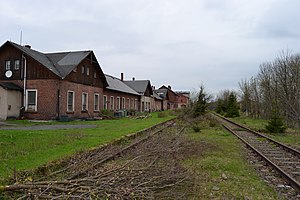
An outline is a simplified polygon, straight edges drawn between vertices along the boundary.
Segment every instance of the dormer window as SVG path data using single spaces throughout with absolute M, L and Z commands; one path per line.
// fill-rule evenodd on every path
M 6 70 L 10 70 L 11 68 L 11 62 L 12 61 L 9 60 L 5 61 L 5 68 Z

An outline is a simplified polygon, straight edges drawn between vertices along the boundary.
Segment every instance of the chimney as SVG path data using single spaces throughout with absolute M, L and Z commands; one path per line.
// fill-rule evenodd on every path
M 124 73 L 121 73 L 121 81 L 125 80 L 124 79 Z
M 169 85 L 168 84 L 168 89 L 172 90 L 171 89 L 171 86 Z
M 135 77 L 132 77 L 132 81 L 135 81 Z
M 31 49 L 31 46 L 29 45 L 25 45 L 25 47 Z

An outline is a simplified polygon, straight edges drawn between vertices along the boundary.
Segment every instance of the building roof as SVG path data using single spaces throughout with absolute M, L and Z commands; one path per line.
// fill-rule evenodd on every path
M 149 80 L 134 80 L 130 81 L 122 81 L 125 83 L 130 87 L 140 94 L 143 95 L 144 95 L 148 87 L 149 88 L 150 86 L 150 95 L 153 95 L 152 88 L 151 90 L 151 85 Z
M 168 90 L 166 89 L 157 89 L 159 90 L 155 90 L 155 94 L 156 92 L 159 96 L 160 97 L 163 99 L 166 99 L 167 98 L 167 94 Z
M 2 87 L 5 89 L 10 90 L 24 90 L 22 88 L 17 85 L 13 83 L 7 82 L 1 82 L 0 85 Z
M 156 92 L 158 91 L 153 91 L 153 97 L 158 100 L 163 100 L 163 98 L 159 96 L 160 95 Z
M 79 65 L 80 62 L 90 54 L 93 52 L 91 51 L 79 51 L 75 52 L 67 52 L 55 53 L 51 53 L 45 54 L 50 61 L 51 59 L 51 61 L 62 78 L 66 77 L 75 67 Z
M 70 74 L 72 70 L 78 66 L 81 62 L 84 59 L 88 56 L 91 56 L 92 60 L 94 60 L 97 65 L 98 65 L 103 77 L 104 79 L 104 75 L 102 70 L 93 52 L 94 51 L 89 50 L 85 51 L 63 52 L 57 53 L 42 53 L 38 51 L 32 49 L 28 47 L 19 45 L 15 43 L 8 41 L 3 45 L 2 44 L 1 48 L 6 45 L 9 44 L 18 49 L 35 60 L 40 63 L 48 69 L 58 76 L 63 79 L 69 74 Z M 105 86 L 107 83 L 105 79 L 101 81 L 103 81 Z
M 105 77 L 108 83 L 108 87 L 105 88 L 108 89 L 117 91 L 136 95 L 141 95 L 138 93 L 122 81 L 119 79 L 110 75 L 105 74 Z

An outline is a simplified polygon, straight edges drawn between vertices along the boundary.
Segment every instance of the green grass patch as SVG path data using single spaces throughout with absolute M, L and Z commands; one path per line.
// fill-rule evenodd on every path
M 191 128 L 188 134 L 194 140 L 202 141 L 208 144 L 209 148 L 204 152 L 204 156 L 199 158 L 190 158 L 185 161 L 185 165 L 196 174 L 196 182 L 194 191 L 198 191 L 194 199 L 276 199 L 276 194 L 274 190 L 268 186 L 266 184 L 263 180 L 259 178 L 255 171 L 246 160 L 245 150 L 243 148 L 239 140 L 229 133 L 220 127 L 209 127 L 211 128 L 202 129 L 200 134 L 194 132 Z
M 8 176 L 13 174 L 14 170 L 30 170 L 47 163 L 70 155 L 76 152 L 87 150 L 120 138 L 125 135 L 147 128 L 164 121 L 165 121 L 175 117 L 170 115 L 163 118 L 159 118 L 156 113 L 151 113 L 151 117 L 144 119 L 124 118 L 117 120 L 85 121 L 86 122 L 74 121 L 72 124 L 93 124 L 98 126 L 96 128 L 80 129 L 56 130 L 31 131 L 27 130 L 0 130 L 0 182 L 3 182 Z M 65 123 L 59 122 L 61 124 L 71 124 L 70 122 Z M 30 122 L 26 125 L 32 125 Z
M 240 116 L 242 117 L 231 118 L 231 120 L 243 125 L 244 125 L 254 130 L 262 132 L 265 132 L 265 126 L 268 124 L 268 120 L 260 119 L 256 118 L 252 118 L 244 116 Z
M 286 133 L 279 133 L 275 134 L 269 133 L 265 133 L 265 127 L 268 123 L 268 120 L 258 119 L 254 119 L 249 117 L 243 116 L 244 117 L 232 118 L 231 120 L 244 125 L 250 128 L 259 132 L 263 132 L 263 133 L 277 141 L 300 148 L 300 130 L 298 129 L 287 128 Z

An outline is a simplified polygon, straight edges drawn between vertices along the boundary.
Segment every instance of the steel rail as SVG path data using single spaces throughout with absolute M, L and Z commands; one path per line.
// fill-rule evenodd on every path
M 228 122 L 233 124 L 250 132 L 260 136 L 261 137 L 262 137 L 274 143 L 283 148 L 291 153 L 293 153 L 295 155 L 300 157 L 300 151 L 289 146 L 287 146 L 287 145 L 275 140 L 265 135 L 251 129 L 243 125 L 239 124 L 224 117 L 216 114 L 213 114 L 218 117 L 219 117 Z
M 247 146 L 261 157 L 271 166 L 281 175 L 284 180 L 291 184 L 292 187 L 298 192 L 300 192 L 300 183 L 288 174 L 281 168 L 269 159 L 261 152 L 253 146 L 252 145 L 237 134 L 231 129 L 227 126 L 223 124 L 222 124 L 225 128 L 237 137 L 247 145 Z

